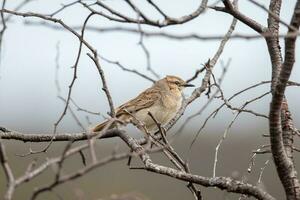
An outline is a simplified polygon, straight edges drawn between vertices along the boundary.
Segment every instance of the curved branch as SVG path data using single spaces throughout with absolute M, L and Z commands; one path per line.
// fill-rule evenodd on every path
M 266 28 L 267 27 L 265 27 L 256 21 L 250 18 L 242 13 L 232 4 L 230 0 L 224 0 L 222 1 L 225 7 L 210 7 L 213 9 L 217 11 L 219 11 L 223 12 L 228 13 L 240 21 L 247 25 L 251 28 L 257 32 L 261 34 L 265 32 Z
M 177 18 L 169 17 L 165 16 L 165 19 L 161 21 L 151 19 L 143 15 L 142 19 L 136 19 L 121 13 L 113 8 L 106 5 L 100 1 L 97 1 L 96 5 L 98 5 L 102 8 L 111 13 L 114 17 L 109 16 L 100 11 L 100 12 L 97 11 L 90 6 L 82 2 L 80 2 L 82 5 L 92 12 L 94 12 L 99 15 L 110 20 L 119 22 L 124 23 L 145 24 L 157 27 L 166 27 L 166 26 L 182 24 L 186 23 L 196 18 L 204 12 L 207 7 L 208 0 L 202 0 L 200 4 L 195 11 L 187 15 Z M 140 15 L 142 14 L 132 2 L 127 0 L 126 3 L 130 2 L 130 6 L 134 9 L 136 13 Z
M 256 198 L 262 200 L 274 200 L 276 199 L 260 188 L 247 183 L 242 183 L 244 182 L 234 180 L 228 177 L 218 177 L 212 178 L 200 176 L 173 169 L 174 168 L 167 167 L 153 163 L 151 159 L 142 146 L 140 146 L 136 140 L 127 134 L 123 132 L 118 132 L 119 136 L 133 151 L 139 155 L 145 166 L 145 170 L 164 175 L 180 180 L 190 182 L 201 185 L 205 187 L 216 187 L 222 190 L 225 190 L 229 192 L 245 194 Z
M 297 172 L 294 165 L 292 160 L 287 154 L 284 145 L 281 120 L 281 110 L 282 104 L 285 100 L 284 97 L 285 89 L 291 73 L 295 60 L 295 45 L 297 37 L 291 38 L 285 38 L 285 57 L 281 69 L 277 83 L 275 87 L 270 107 L 269 120 L 270 136 L 271 148 L 273 157 L 277 170 L 277 172 L 284 187 L 287 199 L 300 199 L 300 186 L 299 181 L 297 178 Z M 296 4 L 293 16 L 290 24 L 297 29 L 299 29 L 300 21 L 300 0 L 298 0 Z M 289 33 L 293 30 L 289 29 Z

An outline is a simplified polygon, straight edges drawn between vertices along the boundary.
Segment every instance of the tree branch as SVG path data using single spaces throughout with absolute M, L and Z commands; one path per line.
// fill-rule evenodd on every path
M 285 151 L 284 143 L 282 126 L 281 121 L 281 108 L 284 101 L 284 97 L 285 89 L 291 73 L 295 60 L 295 49 L 296 37 L 292 38 L 285 38 L 285 57 L 281 69 L 277 83 L 275 87 L 270 107 L 269 120 L 270 136 L 271 148 L 273 157 L 277 170 L 277 172 L 284 187 L 287 199 L 300 199 L 300 186 L 299 181 L 297 178 L 297 172 L 293 163 L 286 150 Z M 298 0 L 295 7 L 293 16 L 290 24 L 297 29 L 299 29 L 300 21 L 300 0 Z M 292 31 L 290 28 L 288 32 Z
M 0 139 L 0 164 L 1 164 L 5 174 L 7 182 L 7 188 L 6 192 L 4 196 L 4 200 L 11 200 L 15 189 L 15 179 L 11 168 L 8 162 L 6 154 L 4 145 L 1 140 L 1 137 Z
M 154 164 L 148 154 L 145 152 L 143 147 L 139 145 L 137 141 L 133 138 L 123 132 L 119 132 L 119 136 L 133 151 L 139 155 L 144 164 L 146 170 L 156 173 L 164 175 L 180 180 L 190 182 L 201 185 L 205 187 L 216 187 L 222 190 L 225 190 L 229 192 L 246 194 L 247 195 L 252 196 L 258 199 L 265 200 L 276 200 L 272 196 L 258 187 L 250 184 L 234 180 L 228 177 L 219 177 L 211 178 L 195 175 L 181 171 L 169 167 L 161 166 L 163 165 Z

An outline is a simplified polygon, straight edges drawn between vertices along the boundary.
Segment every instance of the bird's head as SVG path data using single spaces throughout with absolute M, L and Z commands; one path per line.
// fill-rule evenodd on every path
M 194 87 L 194 85 L 188 83 L 182 79 L 176 76 L 169 75 L 167 76 L 163 79 L 161 80 L 166 83 L 170 90 L 177 90 L 182 91 L 184 88 L 189 87 Z

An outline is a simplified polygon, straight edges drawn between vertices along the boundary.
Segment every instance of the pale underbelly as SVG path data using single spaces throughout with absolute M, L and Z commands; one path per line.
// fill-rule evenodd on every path
M 157 125 L 148 113 L 150 111 L 151 113 L 154 117 L 161 125 L 165 125 L 167 123 L 175 116 L 181 105 L 180 104 L 175 107 L 171 109 L 165 108 L 167 107 L 156 105 L 158 106 L 152 106 L 151 109 L 143 109 L 134 114 L 135 118 L 143 124 L 147 129 L 150 132 L 158 130 L 158 126 Z

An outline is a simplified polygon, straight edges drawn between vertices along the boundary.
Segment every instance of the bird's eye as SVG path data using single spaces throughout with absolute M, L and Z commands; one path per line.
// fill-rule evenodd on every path
M 180 82 L 179 81 L 175 81 L 176 86 L 177 85 L 180 85 Z

